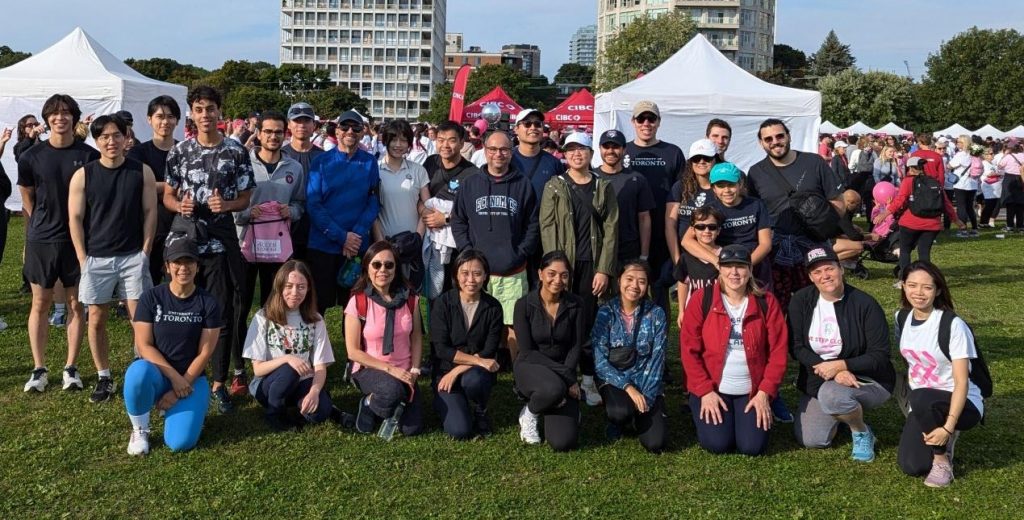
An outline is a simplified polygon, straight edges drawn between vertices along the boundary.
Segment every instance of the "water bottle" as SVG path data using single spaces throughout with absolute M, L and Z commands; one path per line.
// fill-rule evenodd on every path
M 393 438 L 397 430 L 406 405 L 403 401 L 396 406 L 396 407 L 392 415 L 383 421 L 378 432 L 378 437 L 386 441 L 391 441 Z
M 361 257 L 358 256 L 347 260 L 337 275 L 337 281 L 338 285 L 344 288 L 352 288 L 360 275 L 361 267 Z

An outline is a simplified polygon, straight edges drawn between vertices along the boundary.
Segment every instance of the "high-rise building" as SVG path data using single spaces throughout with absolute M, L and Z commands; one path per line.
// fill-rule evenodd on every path
M 463 52 L 464 44 L 464 40 L 463 33 L 446 33 L 445 38 L 446 42 L 445 53 Z
M 331 80 L 350 89 L 370 102 L 370 114 L 376 118 L 403 118 L 416 119 L 428 110 L 434 84 L 444 81 L 446 0 L 282 0 L 280 63 L 300 64 L 312 69 L 329 71 Z M 329 118 L 338 114 L 323 114 Z
M 597 25 L 587 25 L 579 28 L 574 34 L 570 40 L 569 47 L 569 62 L 582 65 L 590 66 L 594 66 L 596 62 L 597 50 Z
M 507 44 L 502 46 L 502 54 L 520 57 L 522 60 L 522 69 L 530 76 L 535 77 L 540 75 L 541 50 L 538 46 L 527 44 Z
M 687 13 L 696 23 L 699 31 L 727 57 L 746 70 L 752 72 L 766 71 L 772 67 L 774 41 L 776 0 L 596 0 L 598 5 L 597 47 L 599 56 L 610 37 L 635 19 L 646 14 L 657 17 L 674 9 Z

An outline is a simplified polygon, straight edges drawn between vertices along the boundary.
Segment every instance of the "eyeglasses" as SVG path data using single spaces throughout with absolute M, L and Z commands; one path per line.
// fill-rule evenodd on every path
M 787 137 L 787 133 L 780 133 L 773 136 L 766 136 L 762 138 L 763 142 L 770 144 L 777 141 L 781 142 Z
M 719 224 L 693 224 L 692 227 L 698 231 L 719 231 Z
M 657 122 L 659 120 L 658 116 L 651 114 L 642 114 L 636 117 L 635 121 L 640 124 Z
M 527 120 L 519 123 L 519 125 L 528 128 L 543 128 L 544 123 L 542 121 L 534 120 Z
M 703 162 L 708 163 L 714 162 L 716 158 L 713 156 L 696 155 L 692 156 L 690 160 L 695 163 L 699 163 Z
M 590 149 L 585 147 L 580 146 L 576 146 L 574 147 L 565 149 L 564 152 L 566 155 L 571 154 L 582 153 Z
M 371 267 L 376 270 L 381 270 L 382 266 L 386 270 L 390 271 L 395 268 L 395 262 L 391 261 L 385 261 L 383 262 L 374 260 L 370 263 Z
M 282 130 L 275 130 L 265 129 L 260 131 L 264 135 L 282 136 L 286 133 Z
M 342 132 L 352 131 L 358 133 L 363 131 L 363 126 L 358 124 L 346 124 L 342 123 L 337 126 L 337 129 Z
M 501 154 L 503 155 L 511 153 L 512 149 L 511 147 L 485 147 L 486 153 L 497 154 Z

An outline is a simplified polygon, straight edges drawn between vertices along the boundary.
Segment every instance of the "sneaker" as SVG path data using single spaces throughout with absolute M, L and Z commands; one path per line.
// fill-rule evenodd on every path
M 623 434 L 621 427 L 613 423 L 609 422 L 606 427 L 605 432 L 607 440 L 614 443 L 622 438 Z
M 375 431 L 377 424 L 377 418 L 376 416 L 369 407 L 369 395 L 360 400 L 354 425 L 356 430 L 361 433 L 370 434 Z
M 941 488 L 948 487 L 954 479 L 952 464 L 948 462 L 934 462 L 932 467 L 924 482 L 926 486 L 934 488 Z
M 350 429 L 354 429 L 356 422 L 356 416 L 341 410 L 336 406 L 333 406 L 330 414 L 330 420 L 343 428 Z
M 218 411 L 222 414 L 229 414 L 233 412 L 235 408 L 227 391 L 223 385 L 221 387 L 211 393 L 211 400 L 217 405 Z
M 774 420 L 777 422 L 789 424 L 794 422 L 794 418 L 781 397 L 782 396 L 777 396 L 770 404 Z
M 520 434 L 521 440 L 528 444 L 533 445 L 541 443 L 541 438 L 538 429 L 538 424 L 539 416 L 529 411 L 528 407 L 524 406 L 519 414 Z
M 29 381 L 24 385 L 24 392 L 36 391 L 42 393 L 45 389 L 48 383 L 48 370 L 45 368 L 37 368 L 32 371 Z
M 73 364 L 64 368 L 63 373 L 63 384 L 62 389 L 65 391 L 79 391 L 84 389 L 84 386 L 77 369 Z
M 95 390 L 90 396 L 90 401 L 94 403 L 104 402 L 110 400 L 113 396 L 116 390 L 116 386 L 111 377 L 99 377 Z
M 602 399 L 592 378 L 584 378 L 584 380 L 580 387 L 584 394 L 584 398 L 587 405 L 592 407 L 602 405 Z
M 967 231 L 959 231 L 955 234 L 957 238 L 969 238 L 970 236 L 969 232 Z
M 875 437 L 869 426 L 868 431 L 862 432 L 852 432 L 852 445 L 853 443 L 851 459 L 862 462 L 872 462 L 875 457 L 874 445 L 875 443 Z
M 980 232 L 976 229 L 969 231 L 969 236 L 973 238 L 974 237 L 978 237 L 980 236 Z
M 133 428 L 127 448 L 127 454 L 135 456 L 149 454 L 150 445 L 149 444 L 149 430 L 140 428 Z
M 248 382 L 247 376 L 244 373 L 239 375 L 235 375 L 230 383 L 229 392 L 231 396 L 242 397 L 249 393 Z
M 9 327 L 8 326 L 7 322 L 5 320 L 1 315 L 0 317 L 0 331 L 4 330 Z
M 62 328 L 66 325 L 66 313 L 54 311 L 50 316 L 48 321 L 50 326 Z
M 493 427 L 489 416 L 486 409 L 481 408 L 477 405 L 471 403 L 471 407 L 473 415 L 474 429 L 477 434 L 483 437 L 487 437 L 493 434 Z

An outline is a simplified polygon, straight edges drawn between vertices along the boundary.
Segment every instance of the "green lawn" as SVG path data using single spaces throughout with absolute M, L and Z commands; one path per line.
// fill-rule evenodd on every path
M 962 435 L 957 451 L 956 482 L 947 490 L 927 489 L 920 479 L 905 477 L 896 465 L 896 446 L 903 418 L 892 401 L 867 417 L 879 437 L 877 458 L 871 465 L 851 462 L 849 436 L 840 438 L 833 449 L 814 451 L 797 448 L 790 425 L 776 425 L 767 457 L 710 456 L 696 446 L 690 417 L 679 414 L 680 388 L 669 386 L 672 443 L 667 454 L 649 456 L 632 437 L 611 445 L 604 439 L 603 409 L 584 409 L 582 449 L 565 455 L 524 445 L 518 440 L 517 401 L 512 397 L 510 375 L 502 374 L 491 408 L 497 434 L 486 440 L 456 442 L 445 438 L 432 411 L 427 412 L 428 434 L 386 442 L 326 425 L 307 428 L 301 433 L 273 434 L 262 424 L 260 407 L 249 398 L 233 416 L 210 415 L 196 450 L 174 455 L 161 444 L 161 420 L 154 418 L 153 452 L 146 458 L 133 458 L 124 453 L 130 428 L 121 399 L 99 405 L 88 403 L 88 393 L 63 393 L 58 386 L 66 344 L 63 330 L 53 329 L 49 352 L 51 386 L 44 395 L 21 393 L 32 367 L 25 328 L 29 298 L 18 294 L 23 220 L 14 218 L 0 274 L 0 312 L 11 326 L 0 336 L 0 518 L 112 517 L 267 517 L 281 515 L 316 517 L 595 517 L 599 518 L 702 517 L 884 518 L 901 517 L 1019 518 L 1024 504 L 1024 454 L 1021 441 L 1024 358 L 1021 353 L 1024 324 L 1018 298 L 1024 293 L 1020 252 L 1024 237 L 995 238 L 993 231 L 969 242 L 942 235 L 934 259 L 947 269 L 958 310 L 977 331 L 996 382 L 996 394 L 986 405 L 988 423 Z M 869 262 L 872 280 L 853 282 L 876 296 L 891 315 L 899 295 L 891 286 L 891 266 Z M 116 378 L 119 382 L 130 359 L 129 326 L 125 320 L 114 319 L 111 333 Z M 337 364 L 328 383 L 333 398 L 343 409 L 354 410 L 356 390 L 341 383 Z M 342 356 L 339 310 L 333 309 L 327 317 L 336 352 Z M 87 345 L 78 361 L 88 389 L 96 382 Z M 793 408 L 798 396 L 789 385 L 783 393 Z M 669 354 L 674 372 L 680 371 L 674 346 Z

